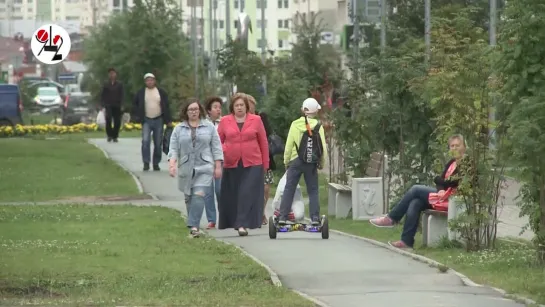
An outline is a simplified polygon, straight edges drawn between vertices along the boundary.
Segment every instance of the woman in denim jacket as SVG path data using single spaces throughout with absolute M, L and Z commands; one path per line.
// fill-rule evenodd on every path
M 205 198 L 207 194 L 212 193 L 211 189 L 213 178 L 221 178 L 223 155 L 222 146 L 216 129 L 212 123 L 206 119 L 206 112 L 196 99 L 191 99 L 187 104 L 183 106 L 180 113 L 181 123 L 174 128 L 171 138 L 168 156 L 169 160 L 169 172 L 172 177 L 178 176 L 178 189 L 184 193 L 187 210 L 187 224 L 193 237 L 199 237 L 199 227 L 205 204 Z

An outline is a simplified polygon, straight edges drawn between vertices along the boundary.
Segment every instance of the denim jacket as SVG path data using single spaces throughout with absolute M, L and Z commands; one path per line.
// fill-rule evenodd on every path
M 191 136 L 191 128 L 188 123 L 184 121 L 175 127 L 171 136 L 168 158 L 177 160 L 178 168 L 178 189 L 187 195 L 191 195 L 191 189 L 196 186 L 202 186 L 209 187 L 212 183 L 214 173 L 215 161 L 223 161 L 223 153 L 222 148 L 218 134 L 213 124 L 207 120 L 201 120 L 196 130 L 196 137 L 194 147 Z

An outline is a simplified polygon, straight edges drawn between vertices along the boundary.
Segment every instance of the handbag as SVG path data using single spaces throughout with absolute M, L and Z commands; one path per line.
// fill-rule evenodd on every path
M 428 201 L 434 210 L 441 211 L 448 211 L 448 200 L 450 196 L 456 192 L 456 189 L 452 188 L 448 188 L 442 196 L 437 193 L 430 193 L 428 196 Z M 445 179 L 451 176 L 456 168 L 457 164 L 454 161 L 449 167 L 445 175 Z
M 167 127 L 164 132 L 162 142 L 162 149 L 164 154 L 168 155 L 170 144 L 170 139 L 173 132 L 173 128 L 171 127 Z
M 273 156 L 284 153 L 285 145 L 283 140 L 275 133 L 273 133 L 268 137 L 269 153 L 272 157 Z

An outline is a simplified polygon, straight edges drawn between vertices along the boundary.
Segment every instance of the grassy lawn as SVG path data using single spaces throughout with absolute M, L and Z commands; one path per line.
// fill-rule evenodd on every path
M 286 288 L 273 286 L 266 271 L 235 248 L 209 238 L 189 239 L 185 224 L 176 210 L 157 207 L 60 205 L 44 206 L 29 206 L 0 206 L 0 305 L 19 305 L 23 304 L 81 306 L 214 306 L 230 307 L 251 306 L 314 306 Z
M 414 252 L 439 262 L 467 276 L 475 282 L 501 288 L 509 293 L 521 295 L 532 299 L 545 305 L 545 267 L 535 264 L 535 252 L 527 242 L 516 243 L 499 240 L 496 249 L 470 253 L 445 242 L 441 248 L 422 248 L 421 243 L 421 233 L 417 233 Z M 376 228 L 366 221 L 356 221 L 344 219 L 338 219 L 329 216 L 330 228 L 383 242 L 401 239 L 402 225 L 392 229 Z M 327 190 L 327 176 L 320 174 L 320 200 L 321 214 L 327 214 L 328 195 Z M 303 179 L 301 183 L 305 198 L 306 194 Z
M 0 139 L 0 175 L 0 202 L 17 201 L 43 201 L 85 196 L 134 196 L 140 194 L 131 176 L 116 164 L 105 157 L 102 152 L 86 142 L 85 138 L 91 135 L 87 133 L 66 135 L 58 139 L 47 139 L 43 136 L 32 138 Z

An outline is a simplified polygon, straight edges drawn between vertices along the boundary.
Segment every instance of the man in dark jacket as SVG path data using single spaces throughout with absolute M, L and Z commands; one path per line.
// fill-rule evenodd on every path
M 147 172 L 150 168 L 150 162 L 153 162 L 153 170 L 160 171 L 159 164 L 162 157 L 162 146 L 163 128 L 164 124 L 170 126 L 172 121 L 169 106 L 167 93 L 163 89 L 156 87 L 156 80 L 154 75 L 150 73 L 144 74 L 145 86 L 137 93 L 134 99 L 134 104 L 133 115 L 142 123 L 142 147 L 141 147 L 143 163 L 143 170 Z M 152 160 L 150 157 L 152 134 L 154 147 Z
M 108 142 L 115 141 L 113 142 L 118 142 L 119 131 L 121 126 L 122 108 L 124 96 L 124 91 L 123 86 L 117 79 L 117 71 L 113 68 L 108 69 L 109 79 L 103 86 L 101 94 L 101 105 L 105 113 L 106 129 L 107 138 Z M 112 120 L 113 122 L 113 128 L 112 125 Z

